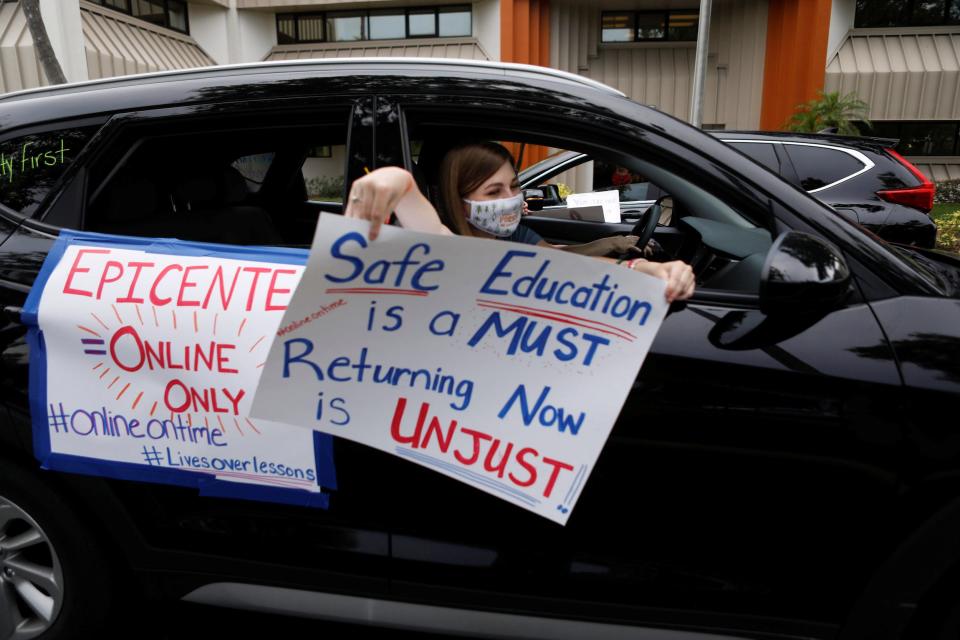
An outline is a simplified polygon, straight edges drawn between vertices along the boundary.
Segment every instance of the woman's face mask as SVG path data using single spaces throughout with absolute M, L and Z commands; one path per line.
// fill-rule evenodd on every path
M 463 200 L 469 207 L 467 218 L 469 223 L 477 229 L 499 237 L 506 237 L 512 235 L 519 224 L 522 214 L 523 200 L 522 193 L 511 197 L 491 200 Z

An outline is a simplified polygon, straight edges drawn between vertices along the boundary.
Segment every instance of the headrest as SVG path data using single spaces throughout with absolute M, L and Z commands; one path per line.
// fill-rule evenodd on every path
M 179 207 L 188 205 L 192 210 L 214 203 L 217 199 L 217 183 L 213 176 L 206 174 L 202 174 L 183 178 L 175 187 L 173 191 Z

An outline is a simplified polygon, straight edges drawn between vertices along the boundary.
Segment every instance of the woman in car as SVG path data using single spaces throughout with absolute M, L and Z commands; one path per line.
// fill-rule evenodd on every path
M 541 246 L 550 246 L 534 231 L 521 223 L 524 202 L 520 192 L 514 160 L 507 149 L 497 143 L 486 142 L 463 145 L 448 152 L 441 165 L 439 183 L 440 214 L 419 190 L 412 175 L 400 167 L 383 167 L 353 182 L 345 213 L 346 217 L 371 220 L 369 239 L 375 239 L 383 222 L 394 212 L 403 228 L 423 232 L 500 239 Z M 619 262 L 627 268 L 661 278 L 667 282 L 666 297 L 668 302 L 689 298 L 694 290 L 694 276 L 691 267 L 682 261 L 657 263 L 639 257 Z M 618 262 L 610 258 L 599 257 L 607 262 Z

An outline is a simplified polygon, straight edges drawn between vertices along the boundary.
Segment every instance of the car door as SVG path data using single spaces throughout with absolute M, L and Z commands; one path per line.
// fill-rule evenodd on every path
M 58 198 L 18 226 L 2 246 L 8 263 L 4 278 L 4 303 L 14 311 L 22 302 L 60 228 L 74 228 L 129 235 L 175 237 L 245 244 L 269 243 L 308 246 L 319 210 L 339 210 L 340 204 L 310 197 L 306 190 L 308 164 L 315 172 L 328 154 L 340 177 L 339 196 L 372 160 L 372 101 L 366 97 L 314 98 L 303 100 L 252 100 L 239 105 L 205 104 L 114 114 L 71 166 Z M 387 505 L 368 469 L 378 467 L 382 454 L 345 442 L 334 445 L 339 489 L 332 494 L 328 511 L 259 502 L 200 497 L 195 489 L 117 480 L 106 481 L 110 500 L 119 504 L 128 529 L 137 533 L 123 541 L 136 567 L 157 571 L 177 570 L 268 583 L 298 584 L 303 587 L 376 594 L 386 593 L 388 553 Z M 6 325 L 2 374 L 17 389 L 26 389 L 27 364 L 22 325 Z M 212 170 L 227 171 L 244 197 L 224 189 L 214 202 L 204 181 Z M 29 442 L 29 423 L 23 398 L 9 400 L 10 413 L 18 416 L 23 441 Z M 307 144 L 340 146 L 329 152 L 307 150 Z M 269 147 L 270 139 L 291 144 Z
M 692 627 L 718 623 L 741 628 L 787 629 L 786 619 L 807 620 L 811 634 L 837 623 L 888 541 L 879 533 L 897 493 L 897 478 L 890 462 L 900 426 L 888 392 L 899 388 L 899 376 L 885 337 L 858 289 L 841 306 L 814 315 L 771 315 L 761 310 L 755 287 L 701 290 L 688 303 L 676 305 L 666 319 L 570 520 L 564 528 L 420 467 L 398 460 L 391 462 L 391 478 L 405 490 L 393 506 L 393 592 L 400 597 L 545 614 Z M 471 126 L 491 140 L 525 135 L 527 141 L 563 148 L 599 146 L 633 157 L 656 157 L 691 181 L 715 185 L 717 199 L 735 201 L 770 232 L 788 230 L 795 220 L 761 190 L 712 161 L 632 121 L 616 120 L 565 104 L 473 98 L 469 104 L 447 97 L 391 96 L 399 115 L 382 124 L 378 139 L 401 135 L 394 148 L 403 149 L 404 126 Z

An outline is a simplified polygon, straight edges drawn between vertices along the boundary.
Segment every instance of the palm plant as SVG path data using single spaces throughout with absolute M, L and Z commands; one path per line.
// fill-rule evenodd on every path
M 841 96 L 839 92 L 824 93 L 821 89 L 817 98 L 797 106 L 795 112 L 786 125 L 788 130 L 798 132 L 816 132 L 826 129 L 835 129 L 840 135 L 860 135 L 860 131 L 852 122 L 861 120 L 868 128 L 872 126 L 867 117 L 869 110 L 869 105 L 857 97 L 854 92 Z

